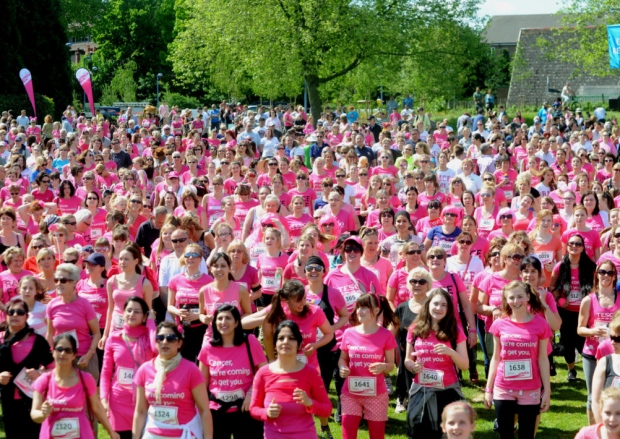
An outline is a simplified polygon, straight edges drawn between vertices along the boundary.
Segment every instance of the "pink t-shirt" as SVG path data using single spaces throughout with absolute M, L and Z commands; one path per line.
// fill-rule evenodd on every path
M 609 261 L 613 263 L 616 267 L 617 271 L 620 272 L 620 259 L 619 259 L 614 255 L 613 251 L 609 251 L 602 254 L 597 262 L 599 265 L 603 262 L 605 261 Z
M 308 214 L 302 213 L 301 217 L 296 219 L 294 215 L 289 215 L 284 218 L 288 222 L 289 230 L 289 234 L 291 243 L 290 247 L 294 250 L 297 246 L 297 242 L 301 234 L 301 230 L 305 225 L 313 222 L 313 218 Z
M 271 257 L 266 253 L 265 253 L 258 256 L 256 268 L 261 273 L 261 285 L 263 294 L 267 295 L 271 295 L 275 294 L 276 290 L 280 288 L 281 280 L 279 283 L 276 277 L 276 269 L 281 267 L 283 271 L 288 262 L 288 257 L 285 253 L 281 253 L 278 257 Z
M 190 313 L 198 313 L 199 309 L 199 291 L 201 287 L 212 282 L 213 278 L 207 274 L 203 274 L 195 280 L 189 280 L 183 272 L 172 277 L 168 284 L 168 288 L 175 292 L 175 308 L 180 309 L 184 306 L 188 307 Z M 180 330 L 182 330 L 182 325 L 178 317 L 175 317 L 175 322 L 180 326 Z M 203 324 L 199 320 L 191 325 L 198 327 Z
M 415 361 L 423 362 L 423 371 L 415 375 L 414 382 L 425 387 L 431 387 L 444 388 L 453 384 L 458 381 L 455 364 L 449 355 L 442 355 L 434 353 L 434 345 L 442 344 L 452 349 L 452 345 L 450 341 L 442 341 L 438 339 L 434 330 L 424 339 L 416 337 L 414 342 L 413 330 L 416 326 L 413 324 L 409 326 L 407 334 L 407 343 L 414 343 L 414 351 L 417 355 Z M 457 333 L 456 345 L 467 340 L 461 325 L 457 325 Z
M 76 289 L 79 296 L 85 298 L 92 306 L 95 312 L 100 328 L 105 328 L 108 306 L 108 296 L 106 286 L 108 280 L 104 278 L 102 283 L 99 287 L 91 286 L 88 279 L 83 279 L 77 282 Z
M 36 189 L 31 192 L 32 196 L 37 200 L 45 202 L 52 202 L 54 198 L 54 193 L 50 190 L 49 189 L 42 193 L 37 189 Z
M 596 293 L 590 293 L 590 308 L 587 325 L 588 328 L 607 327 L 611 321 L 614 314 L 620 307 L 620 296 L 616 294 L 616 301 L 611 307 L 607 308 L 602 307 L 600 304 Z M 596 353 L 599 343 L 606 339 L 606 337 L 586 337 L 583 349 L 583 354 L 594 356 Z
M 167 374 L 161 392 L 161 404 L 157 404 L 155 380 L 156 371 L 153 359 L 142 365 L 138 370 L 134 378 L 134 383 L 138 386 L 144 388 L 147 401 L 150 407 L 156 408 L 160 407 L 167 408 L 167 419 L 164 423 L 175 425 L 181 425 L 189 423 L 198 414 L 192 394 L 192 390 L 206 382 L 197 365 L 183 358 L 178 366 Z M 182 437 L 183 430 L 151 428 L 147 430 L 152 434 L 168 437 Z
M 579 311 L 582 299 L 581 285 L 579 279 L 579 268 L 571 268 L 571 281 L 570 290 L 566 298 L 559 296 L 559 301 L 564 300 L 562 299 L 568 300 L 569 304 L 567 310 L 575 312 Z M 553 269 L 553 274 L 558 276 L 562 262 L 558 262 Z M 560 303 L 560 307 L 564 302 Z
M 319 368 L 319 366 L 316 349 L 314 350 L 311 356 L 307 357 L 302 353 L 302 349 L 309 344 L 317 342 L 317 329 L 327 321 L 327 318 L 321 308 L 315 305 L 307 304 L 308 310 L 304 317 L 298 316 L 290 312 L 285 303 L 283 309 L 288 320 L 292 320 L 298 325 L 303 338 L 301 348 L 297 358 L 301 361 L 306 362 L 314 367 Z
M 380 286 L 381 290 L 377 293 L 381 295 L 386 296 L 389 277 L 388 275 L 392 269 L 392 265 L 390 261 L 385 258 L 380 256 L 375 264 L 369 266 L 364 264 L 364 268 L 366 268 L 376 275 Z
M 210 342 L 203 346 L 198 356 L 198 360 L 208 367 L 210 379 L 208 385 L 209 392 L 222 401 L 232 401 L 238 399 L 243 399 L 251 388 L 255 373 L 252 369 L 245 342 L 240 345 L 231 347 L 212 346 Z M 262 363 L 267 362 L 262 346 L 255 336 L 251 334 L 247 336 L 253 363 L 255 367 Z M 216 411 L 221 405 L 214 401 L 210 401 L 210 408 Z M 228 412 L 238 411 L 236 407 L 231 407 Z
M 98 318 L 93 307 L 87 299 L 79 296 L 74 302 L 68 303 L 63 303 L 62 297 L 57 297 L 51 300 L 48 305 L 46 311 L 46 319 L 51 322 L 56 336 L 61 334 L 68 333 L 72 334 L 76 340 L 78 344 L 77 352 L 78 356 L 85 355 L 90 348 L 91 340 L 90 328 L 88 322 Z
M 97 385 L 93 377 L 88 373 L 80 371 L 81 379 L 74 385 L 68 388 L 60 387 L 56 382 L 54 378 L 54 371 L 44 373 L 33 384 L 33 389 L 40 394 L 44 396 L 44 399 L 53 405 L 52 412 L 49 417 L 44 420 L 41 428 L 40 439 L 48 439 L 61 437 L 52 435 L 53 429 L 57 421 L 70 418 L 77 418 L 78 426 L 74 425 L 75 429 L 70 431 L 62 430 L 67 434 L 62 437 L 78 437 L 81 439 L 94 439 L 94 434 L 86 415 L 86 396 L 84 389 L 85 387 L 89 397 L 95 396 L 97 389 Z M 76 435 L 71 436 L 70 433 Z
M 299 192 L 295 187 L 288 192 L 291 197 L 298 195 L 302 197 L 304 201 L 304 207 L 303 212 L 310 215 L 314 212 L 314 203 L 317 198 L 317 193 L 312 189 L 308 189 L 304 192 Z
M 382 375 L 375 375 L 370 372 L 369 367 L 372 363 L 385 362 L 385 352 L 396 348 L 396 342 L 392 332 L 380 326 L 374 334 L 363 334 L 357 331 L 356 327 L 351 327 L 346 330 L 343 335 L 340 347 L 342 351 L 347 353 L 349 358 L 349 363 L 350 375 L 342 389 L 342 393 L 358 396 L 374 396 L 387 393 L 384 379 Z
M 500 359 L 495 380 L 495 385 L 507 390 L 527 390 L 540 389 L 542 384 L 538 362 L 539 354 L 539 341 L 549 339 L 553 334 L 546 320 L 542 317 L 535 315 L 530 322 L 522 323 L 515 322 L 508 318 L 500 318 L 493 322 L 489 332 L 500 339 Z
M 11 299 L 19 294 L 19 283 L 22 278 L 29 275 L 33 275 L 32 271 L 23 270 L 16 274 L 12 274 L 10 270 L 6 270 L 0 273 L 0 284 L 2 287 L 2 301 L 5 305 Z
M 470 250 L 472 255 L 478 256 L 483 262 L 489 250 L 489 242 L 486 238 L 478 237 L 475 243 L 473 243 Z M 450 253 L 453 256 L 458 254 L 458 246 L 456 240 L 452 245 Z
M 604 427 L 603 422 L 598 424 L 583 427 L 580 429 L 574 439 L 599 439 L 602 437 L 604 437 L 602 432 L 599 431 Z
M 462 292 L 467 292 L 467 289 L 461 278 L 461 276 L 457 273 L 450 273 L 446 272 L 444 277 L 440 280 L 434 280 L 432 287 L 435 288 L 441 288 L 445 290 L 449 293 L 453 300 L 454 308 L 457 320 L 460 322 L 460 316 L 458 312 L 461 310 L 459 306 L 459 298 L 458 294 Z
M 97 211 L 92 220 L 90 228 L 90 242 L 94 244 L 94 242 L 105 234 L 107 230 L 105 221 L 106 219 L 107 211 L 99 207 Z M 86 233 L 84 237 L 88 243 L 87 234 Z
M 485 277 L 484 272 L 481 272 L 482 280 L 478 285 L 476 282 L 477 278 L 474 279 L 474 284 L 479 290 L 487 295 L 488 299 L 488 306 L 497 307 L 501 308 L 502 300 L 503 287 L 511 282 L 504 278 L 498 273 L 493 273 Z M 493 321 L 493 316 L 478 316 L 485 320 L 485 330 L 489 330 Z
M 320 375 L 314 367 L 307 365 L 299 371 L 281 374 L 272 372 L 268 365 L 261 368 L 254 377 L 251 407 L 251 416 L 264 422 L 264 438 L 273 438 L 317 439 L 317 435 L 313 415 L 324 417 L 329 417 L 332 411 L 332 405 L 325 389 Z M 311 410 L 293 400 L 293 393 L 296 388 L 303 389 L 314 402 Z M 273 400 L 283 408 L 277 418 L 273 419 L 267 417 L 267 408 Z
M 405 267 L 397 269 L 393 272 L 388 281 L 388 287 L 394 288 L 396 290 L 395 295 L 393 300 L 395 308 L 401 303 L 405 302 L 411 298 L 411 293 L 407 287 L 407 281 L 408 273 Z
M 109 418 L 115 431 L 131 431 L 135 406 L 135 390 L 133 380 L 136 371 L 143 363 L 152 359 L 157 355 L 155 336 L 156 336 L 156 328 L 154 320 L 148 319 L 145 327 L 140 327 L 135 342 L 123 337 L 124 332 L 118 331 L 111 334 L 106 342 L 100 382 L 101 390 L 101 399 L 107 399 L 110 407 Z

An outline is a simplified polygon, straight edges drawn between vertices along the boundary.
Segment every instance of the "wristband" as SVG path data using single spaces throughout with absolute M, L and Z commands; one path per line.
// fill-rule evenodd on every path
M 493 389 L 487 389 L 489 388 L 485 389 L 485 393 L 491 393 L 491 394 L 493 393 Z
M 477 330 L 472 328 L 473 329 L 469 329 L 469 333 L 475 333 L 473 334 L 477 333 Z

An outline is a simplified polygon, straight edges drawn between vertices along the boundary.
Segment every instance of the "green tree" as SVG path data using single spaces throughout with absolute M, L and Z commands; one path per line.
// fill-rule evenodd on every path
M 103 16 L 107 3 L 103 0 L 60 0 L 60 16 L 61 22 L 65 27 L 68 37 L 82 37 L 90 34 L 92 28 Z
M 433 46 L 440 34 L 429 37 L 428 29 L 442 30 L 474 19 L 480 0 L 449 2 L 437 0 L 331 0 L 327 2 L 316 0 L 197 0 L 193 2 L 177 0 L 177 9 L 182 8 L 183 19 L 177 21 L 176 27 L 178 34 L 171 46 L 170 60 L 179 81 L 185 84 L 199 84 L 208 80 L 224 91 L 233 82 L 239 84 L 247 80 L 253 92 L 266 96 L 298 95 L 306 82 L 313 115 L 317 119 L 322 108 L 319 88 L 357 69 L 362 65 L 371 66 L 387 57 L 393 60 L 390 70 L 399 71 L 399 60 L 407 58 L 419 62 L 424 59 L 446 67 L 455 62 L 444 55 L 460 56 L 458 51 L 448 47 L 444 54 Z
M 586 74 L 600 76 L 607 76 L 618 75 L 618 70 L 610 70 L 606 26 L 619 23 L 620 17 L 620 0 L 566 0 L 566 6 L 562 10 L 562 21 L 563 27 L 556 30 L 554 40 L 539 40 L 539 46 L 545 49 L 548 57 L 575 64 L 574 76 Z
M 103 84 L 110 83 L 115 75 L 115 71 L 130 61 L 135 62 L 137 67 L 134 76 L 138 84 L 137 94 L 139 99 L 155 96 L 155 75 L 162 72 L 168 81 L 171 74 L 171 65 L 168 61 L 168 44 L 174 39 L 174 0 L 108 0 L 102 19 L 96 22 L 93 28 L 93 36 L 98 45 L 98 49 L 93 58 L 93 63 L 99 67 L 105 66 L 96 76 L 97 80 Z

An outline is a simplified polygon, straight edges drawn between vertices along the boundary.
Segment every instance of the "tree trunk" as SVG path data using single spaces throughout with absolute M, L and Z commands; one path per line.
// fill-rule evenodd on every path
M 321 102 L 318 88 L 319 84 L 319 80 L 318 76 L 314 75 L 306 75 L 304 78 L 306 82 L 307 86 L 309 102 L 311 111 L 310 112 L 313 117 L 313 125 L 316 129 L 317 122 L 320 118 L 322 110 L 322 106 Z

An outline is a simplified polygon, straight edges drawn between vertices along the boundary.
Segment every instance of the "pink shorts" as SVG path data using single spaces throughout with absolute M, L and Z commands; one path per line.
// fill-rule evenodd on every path
M 494 386 L 493 393 L 493 400 L 503 400 L 516 401 L 518 405 L 539 405 L 541 402 L 541 389 L 517 390 L 510 390 L 501 388 L 498 386 Z
M 341 393 L 341 415 L 346 415 L 362 417 L 369 421 L 387 422 L 388 418 L 389 395 L 385 393 L 374 396 L 356 396 L 349 394 Z

